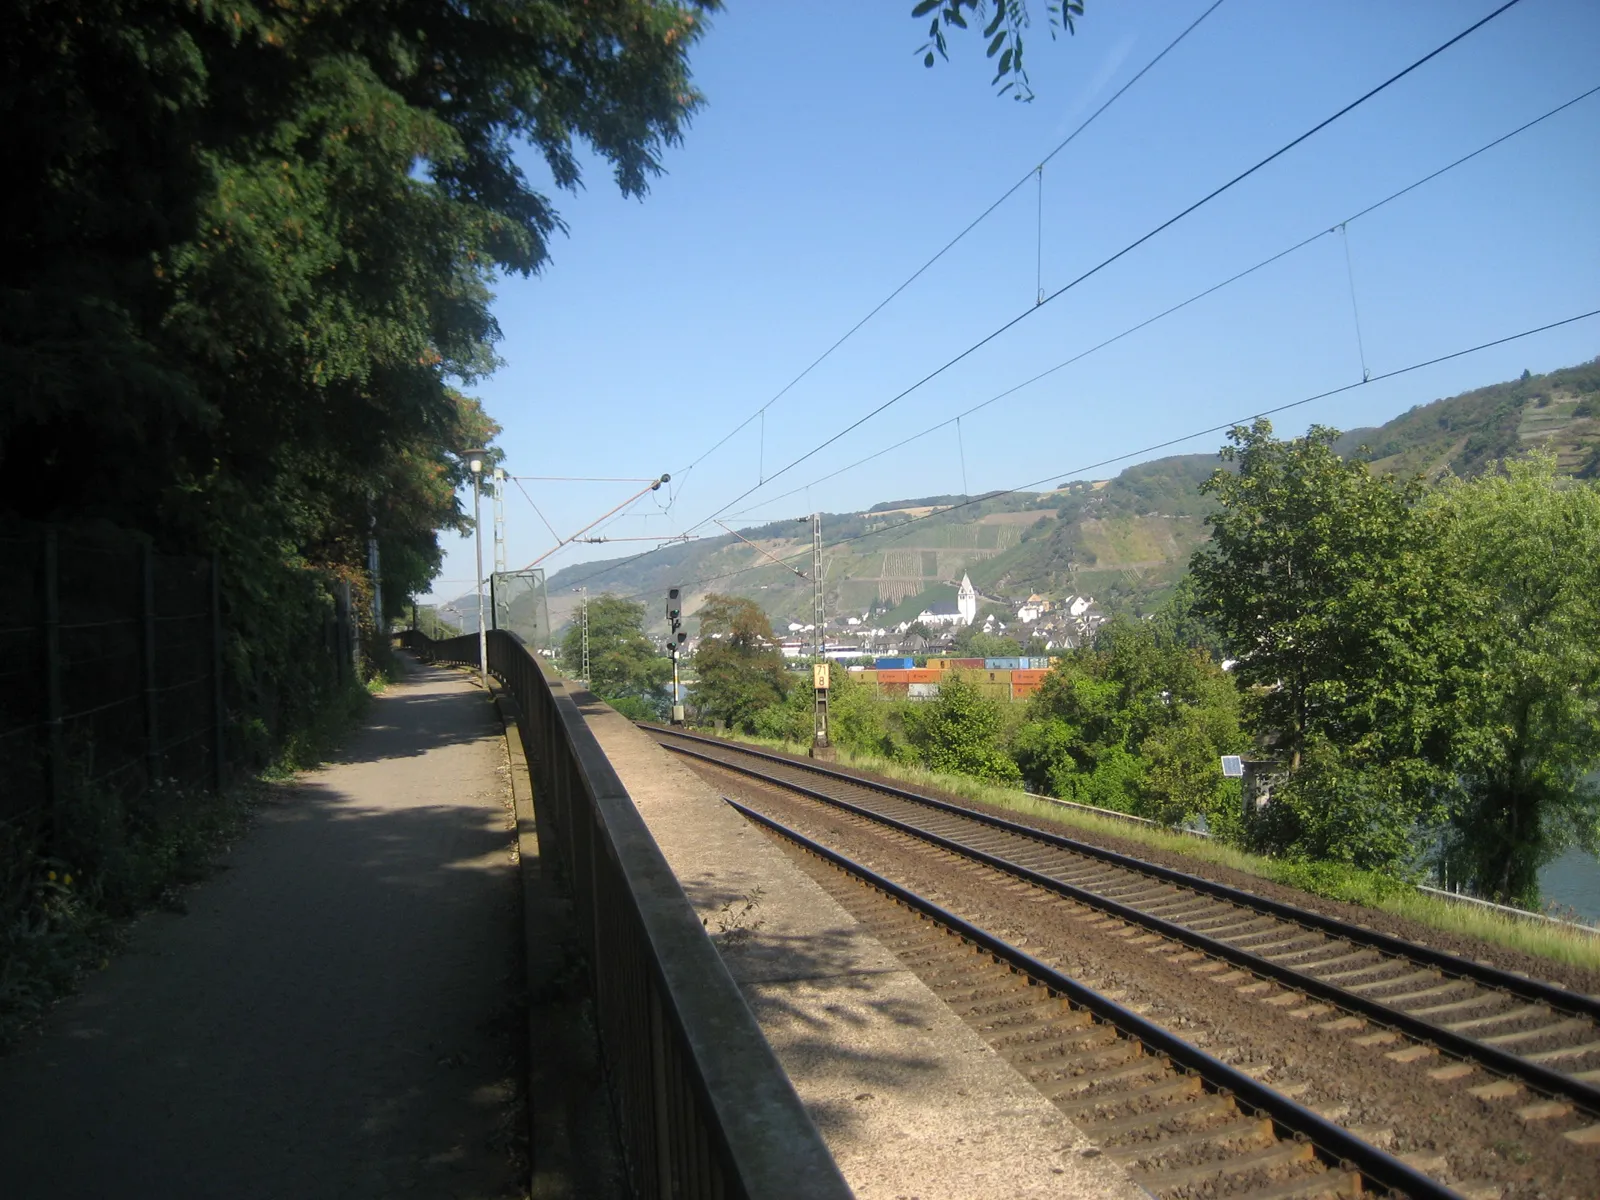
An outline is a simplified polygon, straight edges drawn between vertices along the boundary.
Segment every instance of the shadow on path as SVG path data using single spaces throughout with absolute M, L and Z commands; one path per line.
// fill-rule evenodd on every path
M 519 900 L 507 813 L 503 742 L 483 694 L 452 672 L 421 668 L 374 703 L 369 723 L 328 767 L 274 791 L 254 830 L 213 879 L 190 893 L 188 915 L 154 914 L 135 926 L 128 951 L 53 1014 L 41 1035 L 0 1065 L 0 1189 L 7 1197 L 375 1197 L 392 1195 L 494 1197 L 521 1193 L 514 1155 L 526 1124 L 519 1110 Z

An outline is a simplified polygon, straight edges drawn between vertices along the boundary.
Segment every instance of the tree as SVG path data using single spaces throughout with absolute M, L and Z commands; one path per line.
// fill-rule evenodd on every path
M 1023 65 L 1024 31 L 1030 27 L 1031 17 L 1026 0 L 994 0 L 993 15 L 982 28 L 982 36 L 987 39 L 986 58 L 997 59 L 997 69 L 992 84 L 1002 84 L 998 94 L 1012 93 L 1016 99 L 1027 101 L 1034 97 Z M 925 67 L 933 68 L 936 56 L 948 60 L 946 29 L 969 30 L 969 20 L 982 23 L 988 15 L 987 0 L 918 0 L 911 11 L 916 20 L 933 14 L 925 42 L 919 49 Z M 1060 28 L 1071 34 L 1075 32 L 1075 19 L 1083 15 L 1083 0 L 1047 0 L 1046 11 L 1052 39 Z
M 641 701 L 658 715 L 667 702 L 667 685 L 671 677 L 671 661 L 660 654 L 643 632 L 645 613 L 643 604 L 604 594 L 588 602 L 590 689 L 607 701 L 631 699 Z M 564 667 L 569 671 L 579 670 L 582 660 L 582 628 L 575 624 L 564 636 L 561 651 Z
M 955 657 L 1007 657 L 1020 655 L 1022 646 L 1014 639 L 1002 635 L 987 633 L 978 625 L 964 627 L 957 632 L 951 643 L 950 652 Z
M 707 595 L 699 611 L 700 639 L 693 660 L 696 680 L 693 691 L 694 703 L 704 718 L 721 719 L 732 729 L 753 730 L 757 713 L 783 701 L 789 685 L 778 644 L 767 616 L 755 602 L 744 598 L 714 593 Z
M 1195 589 L 1192 611 L 1215 630 L 1235 665 L 1237 679 L 1256 690 L 1256 724 L 1291 770 L 1298 768 L 1309 739 L 1317 736 L 1381 760 L 1420 753 L 1431 730 L 1438 682 L 1434 637 L 1441 629 L 1427 562 L 1429 531 L 1415 510 L 1424 490 L 1420 480 L 1373 475 L 1363 461 L 1342 459 L 1331 450 L 1338 431 L 1314 426 L 1304 438 L 1275 440 L 1268 420 L 1232 429 L 1220 456 L 1238 470 L 1220 469 L 1201 487 L 1221 505 L 1207 520 L 1214 538 L 1190 560 Z
M 834 666 L 829 693 L 829 734 L 831 742 L 842 749 L 889 758 L 895 757 L 896 745 L 890 730 L 892 703 L 879 697 L 875 688 L 860 681 L 856 674 Z M 758 712 L 752 722 L 754 732 L 763 736 L 798 743 L 810 743 L 814 732 L 814 692 L 810 686 L 792 686 L 783 703 L 768 705 Z
M 1440 527 L 1434 577 L 1459 589 L 1460 651 L 1450 667 L 1448 760 L 1465 796 L 1452 822 L 1452 866 L 1463 867 L 1481 892 L 1502 901 L 1538 902 L 1537 869 L 1575 841 L 1592 852 L 1600 847 L 1600 789 L 1583 779 L 1600 761 L 1600 485 L 1556 478 L 1554 456 L 1539 455 L 1469 482 L 1448 480 L 1427 506 Z
M 998 783 L 1014 783 L 1020 776 L 1016 765 L 999 742 L 1004 722 L 999 704 L 982 696 L 972 684 L 957 676 L 941 681 L 937 698 L 908 706 L 905 712 L 906 737 L 920 764 L 932 771 L 963 775 Z
M 1013 751 L 1029 783 L 1058 797 L 1134 813 L 1177 826 L 1200 815 L 1226 824 L 1239 805 L 1238 790 L 1221 777 L 1218 756 L 1242 749 L 1239 696 L 1231 678 L 1203 653 L 1163 641 L 1149 624 L 1123 618 L 1100 629 L 1093 646 L 1062 656 L 1030 703 L 1029 720 L 1013 741 Z
M 649 0 L 522 0 L 465 6 L 413 0 L 366 4 L 247 0 L 225 5 L 24 0 L 0 27 L 0 56 L 8 65 L 0 145 L 8 170 L 0 221 L 0 516 L 65 523 L 100 521 L 147 533 L 169 553 L 220 552 L 236 697 L 296 695 L 311 664 L 299 648 L 329 599 L 318 579 L 363 581 L 368 536 L 380 542 L 388 616 L 438 573 L 438 531 L 471 527 L 455 496 L 468 477 L 458 450 L 489 445 L 497 427 L 456 385 L 470 385 L 496 365 L 489 289 L 496 272 L 540 270 L 561 218 L 514 158 L 530 142 L 563 189 L 579 184 L 578 142 L 607 162 L 624 194 L 640 195 L 699 104 L 686 61 L 708 4 L 662 5 Z
M 1234 429 L 1220 455 L 1237 470 L 1218 470 L 1202 487 L 1220 506 L 1208 519 L 1214 539 L 1190 561 L 1195 584 L 1193 612 L 1215 630 L 1250 696 L 1251 727 L 1288 773 L 1274 789 L 1271 819 L 1252 823 L 1248 839 L 1265 851 L 1345 860 L 1362 867 L 1398 872 L 1415 856 L 1417 831 L 1442 819 L 1450 779 L 1441 762 L 1443 667 L 1456 635 L 1447 594 L 1432 569 L 1433 529 L 1418 510 L 1425 490 L 1421 479 L 1374 475 L 1360 459 L 1343 459 L 1332 450 L 1338 431 L 1315 425 L 1304 438 L 1277 441 L 1265 419 Z

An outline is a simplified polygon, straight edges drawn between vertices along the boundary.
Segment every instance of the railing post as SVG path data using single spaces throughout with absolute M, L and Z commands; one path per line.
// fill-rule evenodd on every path
M 57 530 L 49 529 L 45 533 L 42 570 L 44 627 L 45 722 L 48 782 L 53 821 L 59 833 L 64 818 L 66 765 L 64 748 L 62 673 L 60 642 L 59 545 Z
M 161 773 L 156 662 L 155 562 L 152 546 L 147 541 L 140 546 L 140 562 L 142 593 L 142 647 L 141 666 L 144 696 L 147 785 L 150 789 L 156 787 Z

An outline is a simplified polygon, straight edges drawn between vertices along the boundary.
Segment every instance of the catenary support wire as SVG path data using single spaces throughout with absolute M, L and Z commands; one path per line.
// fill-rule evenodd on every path
M 1345 262 L 1359 358 L 1364 380 L 1370 378 L 1370 372 L 1365 355 L 1361 324 L 1347 226 L 1348 222 L 1342 222 L 1338 227 L 1343 246 Z
M 1600 306 L 1583 312 L 1377 374 L 1250 414 L 1079 466 L 1053 472 L 1034 480 L 984 493 L 920 516 L 911 517 L 888 530 L 876 530 L 849 535 L 827 545 L 830 550 L 869 537 L 896 538 L 920 522 L 936 517 L 945 517 L 954 511 L 1034 488 L 1060 479 L 1079 477 L 1088 472 L 1180 445 L 1198 438 L 1229 430 L 1260 418 L 1271 416 L 1502 345 L 1600 316 Z M 761 564 L 754 564 L 695 580 L 686 586 L 693 586 L 742 574 Z
M 1320 240 L 1338 230 L 1339 225 L 1323 229 L 1195 294 L 1030 377 L 999 392 L 959 413 L 958 417 L 967 417 L 1100 351 Z M 1600 93 L 1600 86 L 1595 86 L 1361 209 L 1340 223 L 1351 223 L 1393 202 L 1586 99 Z M 957 418 L 951 417 L 785 493 L 781 493 L 733 515 L 743 516 L 796 494 L 803 489 L 827 481 L 932 434 L 952 423 Z
M 922 265 L 757 410 L 763 412 L 799 383 L 953 248 L 1022 187 L 1041 168 L 1059 154 L 1185 39 L 1222 4 L 1224 0 L 1216 0 L 1207 8 L 1130 79 L 1046 155 L 1039 165 L 1021 177 Z M 679 475 L 686 475 L 755 419 L 756 413 L 752 413 L 682 470 Z
M 1043 308 L 1224 194 L 1403 79 L 1512 8 L 1523 0 L 1505 0 L 1505 3 L 1295 137 L 1046 296 L 1042 301 L 1008 320 L 937 367 L 776 471 L 767 481 L 777 479 L 948 371 Z M 705 525 L 751 495 L 757 488 L 751 487 L 726 503 L 690 529 Z

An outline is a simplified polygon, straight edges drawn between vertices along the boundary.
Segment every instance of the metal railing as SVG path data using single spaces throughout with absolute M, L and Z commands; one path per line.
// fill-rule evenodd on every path
M 554 859 L 570 894 L 589 971 L 602 1055 L 634 1194 L 654 1200 L 678 1198 L 847 1198 L 852 1194 L 663 855 L 567 689 L 549 682 L 535 659 L 508 632 L 488 632 L 488 670 L 509 689 L 520 709 L 531 774 L 541 855 Z M 427 661 L 478 667 L 476 634 L 436 642 L 410 631 L 401 642 Z

